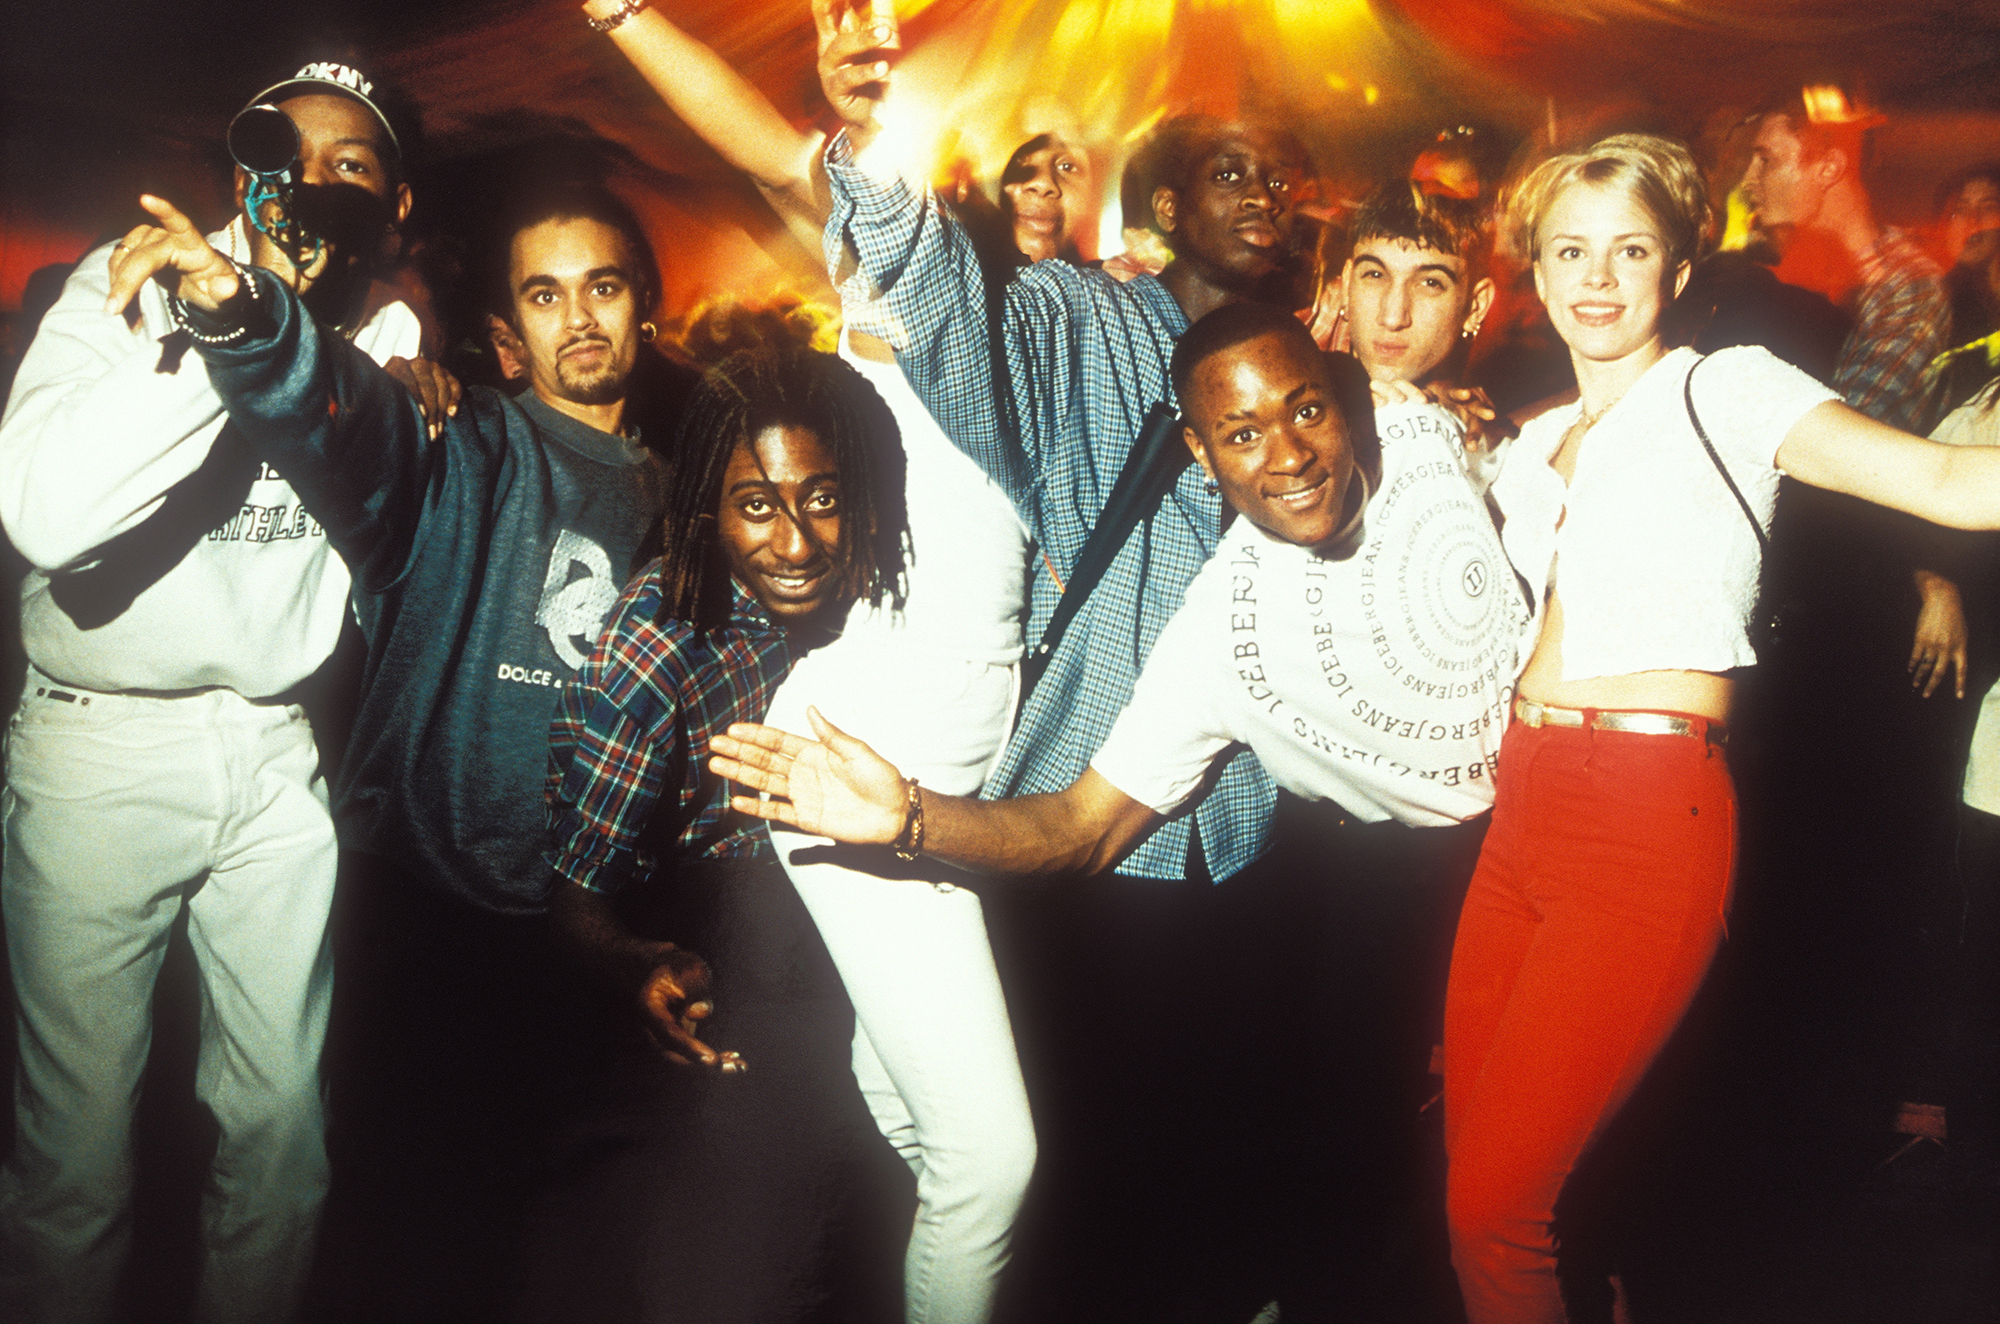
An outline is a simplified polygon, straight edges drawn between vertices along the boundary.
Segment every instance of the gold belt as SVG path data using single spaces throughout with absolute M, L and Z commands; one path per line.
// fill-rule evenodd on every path
M 1531 727 L 1551 726 L 1624 732 L 1637 734 L 1681 736 L 1707 739 L 1712 744 L 1726 743 L 1726 729 L 1722 723 L 1656 712 L 1595 709 L 1587 710 L 1546 705 L 1518 696 L 1513 703 L 1516 719 Z

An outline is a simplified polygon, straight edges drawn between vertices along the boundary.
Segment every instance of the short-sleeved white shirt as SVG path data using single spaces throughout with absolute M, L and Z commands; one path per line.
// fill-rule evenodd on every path
M 1652 365 L 1586 434 L 1569 484 L 1549 466 L 1581 404 L 1551 410 L 1523 427 L 1492 487 L 1507 553 L 1535 597 L 1534 621 L 1518 655 L 1525 666 L 1542 623 L 1549 588 L 1559 574 L 1564 607 L 1564 681 L 1663 669 L 1719 672 L 1756 663 L 1746 630 L 1757 592 L 1761 551 L 1747 519 L 1696 436 L 1682 393 L 1692 367 L 1695 407 L 1705 431 L 1762 527 L 1768 531 L 1780 481 L 1774 455 L 1799 417 L 1838 394 L 1758 347 L 1737 347 L 1702 358 L 1689 349 L 1672 350 Z
M 1437 827 L 1463 821 L 1489 808 L 1519 635 L 1529 614 L 1481 498 L 1468 478 L 1458 423 L 1432 405 L 1400 405 L 1377 412 L 1384 474 L 1366 509 L 1363 530 L 1351 554 L 1331 560 L 1273 537 L 1246 519 L 1236 520 L 1154 646 L 1133 695 L 1091 765 L 1122 792 L 1161 813 L 1171 813 L 1200 789 L 1213 758 L 1235 741 L 1248 744 L 1278 784 L 1306 799 L 1332 798 L 1357 819 Z

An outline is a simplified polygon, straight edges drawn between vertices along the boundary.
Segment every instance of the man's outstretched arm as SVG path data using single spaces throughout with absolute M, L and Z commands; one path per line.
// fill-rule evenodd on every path
M 849 843 L 919 846 L 923 854 L 975 871 L 1009 875 L 1096 874 L 1109 869 L 1159 824 L 1160 814 L 1122 792 L 1091 767 L 1064 791 L 991 801 L 946 795 L 911 786 L 901 773 L 863 742 L 844 733 L 809 708 L 816 741 L 762 725 L 736 724 L 711 743 L 711 769 L 725 778 L 764 794 L 732 796 L 734 809 Z M 921 841 L 913 841 L 915 820 L 921 822 Z
M 190 221 L 167 201 L 147 195 L 140 202 L 160 223 L 113 267 L 107 308 L 123 307 L 148 280 L 160 280 L 182 302 L 215 391 L 258 454 L 285 475 L 363 587 L 380 587 L 400 572 L 414 543 L 443 449 L 428 446 L 429 431 L 416 398 L 364 354 L 317 324 L 282 280 L 259 268 L 241 268 L 214 250 Z

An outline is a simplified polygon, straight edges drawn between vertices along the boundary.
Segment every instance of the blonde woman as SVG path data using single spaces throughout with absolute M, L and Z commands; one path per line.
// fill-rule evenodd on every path
M 1686 1010 L 1723 936 L 1735 855 L 1735 802 L 1724 742 L 1734 671 L 1756 661 L 1746 633 L 1780 473 L 1961 528 L 2000 524 L 2000 453 L 1939 446 L 1875 422 L 1841 404 L 1832 392 L 1756 347 L 1701 357 L 1663 342 L 1661 318 L 1686 282 L 1711 219 L 1700 172 L 1680 143 L 1625 134 L 1541 164 L 1513 192 L 1508 221 L 1555 328 L 1570 349 L 1581 398 L 1525 427 L 1494 485 L 1508 555 L 1533 590 L 1535 613 L 1501 757 L 1494 818 L 1458 929 L 1448 996 L 1445 1053 L 1452 1252 L 1472 1324 L 1546 1324 L 1564 1319 L 1550 1225 L 1556 1198 L 1578 1157 L 1624 1103 Z

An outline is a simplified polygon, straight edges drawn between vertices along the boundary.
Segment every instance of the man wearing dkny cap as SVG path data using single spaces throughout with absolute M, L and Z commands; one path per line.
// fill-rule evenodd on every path
M 23 584 L 22 627 L 30 668 L 6 749 L 4 868 L 0 888 L 17 1009 L 16 1145 L 0 1176 L 0 1317 L 15 1324 L 109 1320 L 129 1310 L 116 1291 L 129 1246 L 134 1173 L 133 1108 L 149 1047 L 152 993 L 172 924 L 183 909 L 203 988 L 197 1091 L 220 1133 L 200 1212 L 199 1321 L 283 1321 L 295 1315 L 326 1187 L 319 1067 L 331 979 L 326 933 L 337 855 L 313 733 L 295 693 L 331 653 L 348 603 L 349 572 L 287 482 L 233 428 L 162 287 L 149 281 L 110 306 L 119 271 L 146 258 L 158 232 L 143 226 L 82 260 L 25 356 L 0 432 L 0 523 L 33 567 Z M 399 136 L 370 77 L 348 64 L 314 63 L 251 99 L 284 114 L 298 134 L 297 162 L 286 179 L 236 174 L 237 215 L 208 241 L 239 263 L 263 268 L 300 295 L 316 317 L 379 362 L 418 353 L 418 319 L 400 302 L 366 314 L 368 279 L 410 206 Z

